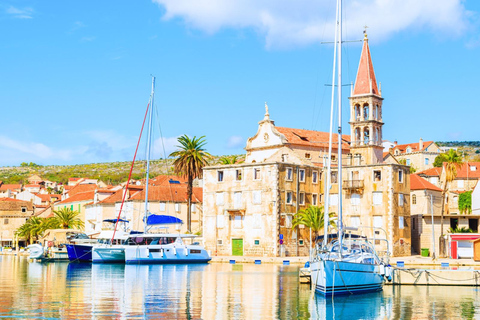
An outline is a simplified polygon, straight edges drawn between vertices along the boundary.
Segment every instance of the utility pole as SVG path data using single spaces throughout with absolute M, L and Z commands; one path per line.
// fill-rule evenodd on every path
M 431 214 L 432 232 L 432 245 L 433 243 L 432 249 L 433 247 L 432 254 L 432 260 L 434 260 L 436 259 L 435 246 L 435 240 L 434 223 L 433 198 L 432 194 L 430 194 L 430 208 Z

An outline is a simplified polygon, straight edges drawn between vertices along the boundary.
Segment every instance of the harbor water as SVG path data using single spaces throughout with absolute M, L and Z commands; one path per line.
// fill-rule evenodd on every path
M 480 319 L 480 293 L 477 287 L 385 286 L 383 292 L 329 299 L 311 293 L 309 285 L 298 283 L 299 266 L 271 264 L 238 264 L 216 263 L 196 265 L 162 265 L 84 264 L 63 262 L 49 263 L 30 262 L 24 257 L 0 256 L 0 318 L 39 319 L 201 319 L 397 319 Z

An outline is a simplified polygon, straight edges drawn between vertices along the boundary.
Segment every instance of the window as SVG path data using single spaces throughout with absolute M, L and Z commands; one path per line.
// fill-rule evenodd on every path
M 338 205 L 338 194 L 330 194 L 330 205 Z
M 27 212 L 27 208 L 25 207 L 21 207 L 21 212 L 23 213 Z M 73 207 L 73 205 L 71 206 Z M 72 209 L 73 212 L 73 208 Z
M 242 180 L 242 171 L 241 169 L 237 169 L 236 172 L 236 180 L 238 181 Z
M 218 239 L 217 241 L 217 245 L 221 245 L 219 246 L 223 245 L 223 240 L 222 239 Z
M 381 170 L 374 170 L 373 172 L 374 178 L 374 182 L 378 182 L 381 181 Z
M 417 201 L 416 196 L 414 193 L 411 198 L 412 205 L 416 205 L 417 202 L 416 199 Z
M 350 223 L 352 227 L 357 228 L 360 226 L 360 217 L 358 216 L 352 216 L 350 219 Z
M 402 206 L 403 208 L 404 204 L 404 194 L 398 194 L 398 202 L 399 206 Z
M 197 204 L 193 203 L 191 205 L 191 212 L 196 212 L 196 205 Z
M 299 245 L 302 246 L 304 245 L 304 240 L 303 239 L 299 239 Z
M 399 155 L 400 153 L 400 152 L 397 148 L 394 153 L 395 155 Z
M 300 194 L 299 192 L 299 203 L 300 205 L 304 205 L 305 203 L 305 193 L 301 192 Z
M 287 191 L 286 194 L 286 204 L 292 204 L 293 202 L 293 193 L 291 191 Z
M 334 162 L 336 161 L 336 156 L 334 155 L 331 156 L 331 161 Z
M 318 173 L 317 171 L 313 171 L 312 176 L 312 182 L 316 184 L 317 182 L 318 184 Z
M 305 182 L 305 171 L 304 169 L 300 169 L 299 172 L 299 181 L 301 182 Z
M 216 195 L 216 205 L 223 205 L 224 203 L 224 193 L 222 192 L 217 192 Z
M 286 154 L 282 154 L 282 158 L 281 156 L 282 160 L 282 162 L 287 162 L 288 158 L 288 155 Z
M 406 165 L 409 166 L 411 165 L 411 163 L 410 159 L 406 159 Z
M 382 228 L 383 226 L 383 217 L 381 216 L 374 216 L 373 219 L 373 224 L 374 228 Z
M 285 224 L 286 228 L 292 228 L 292 224 L 293 216 L 288 214 L 286 215 Z
M 356 206 L 356 205 L 360 205 L 360 194 L 356 193 L 352 193 L 350 199 L 350 201 L 351 205 Z
M 262 225 L 262 223 L 261 214 L 253 214 L 253 228 L 256 229 L 261 229 Z
M 381 205 L 383 202 L 383 192 L 374 192 L 372 193 L 373 197 L 373 205 Z
M 286 171 L 286 180 L 290 180 L 289 181 L 293 180 L 293 169 L 291 168 L 287 168 Z
M 222 171 L 217 171 L 217 174 L 218 182 L 222 182 L 224 177 L 224 172 Z
M 257 246 L 261 245 L 260 244 L 260 240 L 259 239 L 255 239 L 254 241 L 254 245 Z
M 260 173 L 260 169 L 256 168 L 254 170 L 254 180 L 260 180 L 261 176 Z
M 399 183 L 403 183 L 403 170 L 399 170 L 398 173 L 398 175 Z
M 234 209 L 241 209 L 242 207 L 242 192 L 235 192 L 234 195 Z
M 9 224 L 9 220 L 10 219 L 6 218 L 5 217 L 4 222 L 5 225 Z
M 407 153 L 411 153 L 412 151 L 411 147 L 407 147 L 406 152 Z
M 470 170 L 472 171 L 476 171 L 477 167 L 475 166 L 470 166 Z
M 180 212 L 180 203 L 175 203 L 175 210 L 176 212 Z
M 403 216 L 399 216 L 399 229 L 404 229 L 404 218 Z
M 428 165 L 429 163 L 429 158 L 425 158 L 425 165 Z
M 460 188 L 464 188 L 464 180 L 457 180 L 457 187 Z
M 159 210 L 161 211 L 165 211 L 166 209 L 166 203 L 164 202 L 160 202 L 159 206 Z
M 243 216 L 241 215 L 234 215 L 233 218 L 233 228 L 239 229 L 242 228 L 242 224 Z
M 331 183 L 337 183 L 337 172 L 331 172 Z
M 261 204 L 261 198 L 262 192 L 259 190 L 255 190 L 257 191 L 253 191 L 253 204 Z
M 317 202 L 318 198 L 317 194 L 312 194 L 312 204 L 313 206 L 317 206 Z
M 311 154 L 309 153 L 305 153 L 305 158 L 307 159 L 311 159 Z
M 225 222 L 224 215 L 217 215 L 217 228 L 224 228 Z

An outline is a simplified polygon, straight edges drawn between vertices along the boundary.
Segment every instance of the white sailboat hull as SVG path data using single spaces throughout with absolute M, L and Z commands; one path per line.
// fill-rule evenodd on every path
M 92 254 L 92 263 L 125 263 L 125 247 L 121 245 L 116 246 L 102 247 L 93 247 Z
M 319 260 L 310 263 L 312 284 L 315 288 L 315 291 L 325 296 L 353 294 L 381 291 L 383 288 L 384 277 L 380 273 L 380 266 L 376 264 L 367 264 L 355 262 L 351 262 L 331 260 Z

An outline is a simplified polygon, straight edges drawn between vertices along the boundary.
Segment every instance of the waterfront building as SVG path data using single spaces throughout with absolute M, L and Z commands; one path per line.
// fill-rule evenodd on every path
M 15 246 L 15 231 L 29 219 L 35 215 L 35 205 L 30 201 L 26 201 L 9 198 L 0 198 L 0 247 L 7 246 Z M 18 246 L 25 246 L 25 239 L 19 239 Z
M 395 143 L 393 146 L 389 146 L 388 152 L 392 154 L 396 160 L 413 168 L 416 172 L 425 170 L 433 168 L 433 164 L 436 158 L 441 152 L 439 148 L 434 141 L 424 141 L 420 137 L 419 142 L 399 145 Z
M 230 165 L 217 165 L 204 168 L 204 237 L 206 247 L 216 255 L 280 256 L 308 255 L 310 244 L 309 229 L 302 227 L 292 229 L 293 214 L 311 205 L 323 205 L 325 177 L 324 170 L 325 156 L 328 150 L 328 133 L 290 128 L 276 127 L 266 106 L 265 118 L 260 122 L 256 135 L 247 141 L 245 163 Z M 395 255 L 410 255 L 411 237 L 410 231 L 409 178 L 409 168 L 399 163 L 383 163 L 382 130 L 382 96 L 376 81 L 367 38 L 363 47 L 355 85 L 350 98 L 351 114 L 351 137 L 345 136 L 342 141 L 342 159 L 337 158 L 337 143 L 335 143 L 331 161 L 333 166 L 330 200 L 330 212 L 336 212 L 340 194 L 344 199 L 344 222 L 348 225 L 361 228 L 364 234 L 372 236 L 374 231 L 365 227 L 370 226 L 383 230 L 381 237 L 387 238 L 390 243 L 390 250 Z M 335 170 L 337 161 L 343 161 L 343 176 L 345 180 L 343 190 L 338 191 L 338 174 Z M 334 143 L 339 137 L 334 134 Z

